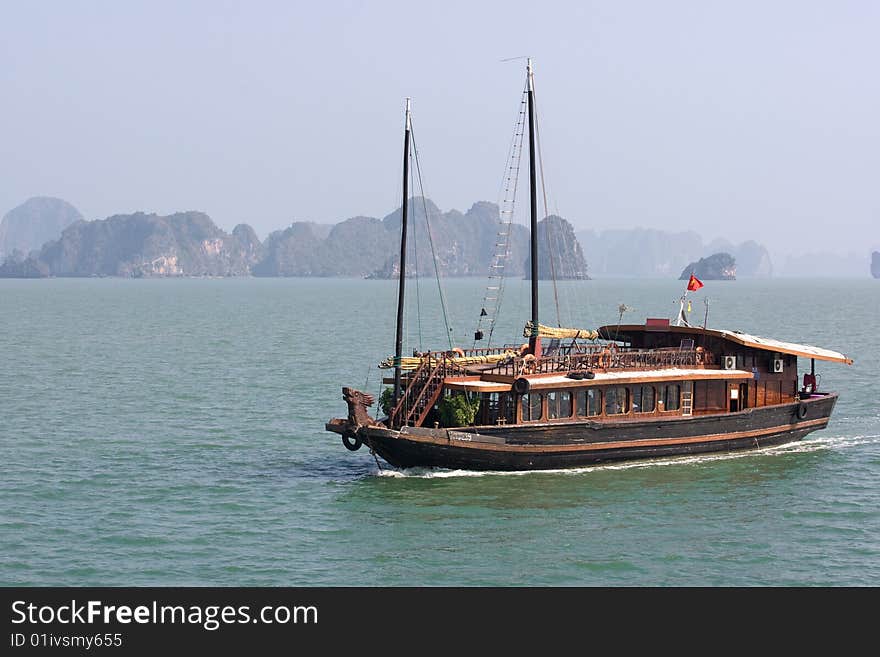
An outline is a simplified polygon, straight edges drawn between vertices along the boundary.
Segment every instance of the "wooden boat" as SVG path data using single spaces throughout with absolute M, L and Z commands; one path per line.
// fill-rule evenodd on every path
M 352 451 L 363 445 L 393 466 L 486 470 L 521 470 L 571 468 L 612 461 L 759 448 L 797 440 L 828 425 L 838 394 L 817 389 L 816 360 L 852 364 L 852 360 L 836 351 L 749 335 L 741 332 L 688 326 L 682 313 L 678 326 L 665 319 L 649 319 L 642 325 L 608 325 L 595 331 L 552 329 L 539 324 L 534 94 L 531 61 L 527 81 L 531 213 L 531 319 L 523 331 L 529 342 L 518 347 L 440 350 L 405 358 L 401 354 L 406 262 L 408 156 L 411 125 L 408 101 L 404 142 L 404 177 L 396 342 L 388 416 L 377 420 L 368 414 L 375 398 L 352 388 L 342 388 L 349 415 L 328 421 L 325 429 L 341 435 L 345 446 Z M 811 359 L 811 369 L 799 380 L 798 357 Z

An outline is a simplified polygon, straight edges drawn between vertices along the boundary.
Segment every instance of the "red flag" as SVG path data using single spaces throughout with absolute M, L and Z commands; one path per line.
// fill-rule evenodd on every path
M 703 287 L 703 283 L 697 278 L 692 274 L 691 275 L 689 281 L 687 285 L 687 291 L 696 291 Z

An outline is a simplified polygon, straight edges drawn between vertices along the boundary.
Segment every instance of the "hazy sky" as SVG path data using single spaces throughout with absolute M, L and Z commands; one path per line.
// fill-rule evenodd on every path
M 52 2 L 0 1 L 0 215 L 34 195 L 59 196 L 73 203 L 89 220 L 134 211 L 203 210 L 227 231 L 240 221 L 252 224 L 261 237 L 298 219 L 333 223 L 355 215 L 383 216 L 398 206 L 403 99 L 410 95 L 427 193 L 442 209 L 466 209 L 477 200 L 496 201 L 524 76 L 524 62 L 499 60 L 525 55 L 534 57 L 545 161 L 552 205 L 578 228 L 640 227 L 699 231 L 705 238 L 758 239 L 779 253 L 814 250 L 863 251 L 880 242 L 880 1 L 778 1 L 434 2 Z

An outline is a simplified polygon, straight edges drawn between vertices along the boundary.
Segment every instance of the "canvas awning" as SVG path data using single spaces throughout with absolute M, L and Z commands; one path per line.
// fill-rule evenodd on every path
M 816 346 L 796 343 L 761 337 L 734 330 L 712 329 L 703 329 L 698 327 L 639 325 L 606 325 L 599 329 L 600 336 L 605 339 L 616 340 L 630 340 L 632 335 L 642 333 L 667 333 L 685 337 L 707 335 L 727 340 L 744 346 L 782 354 L 788 354 L 806 358 L 842 363 L 851 365 L 854 361 L 842 353 Z
M 718 330 L 725 338 L 742 345 L 781 353 L 794 355 L 806 358 L 852 364 L 853 360 L 841 353 L 835 351 L 814 346 L 788 342 L 756 336 L 736 331 Z

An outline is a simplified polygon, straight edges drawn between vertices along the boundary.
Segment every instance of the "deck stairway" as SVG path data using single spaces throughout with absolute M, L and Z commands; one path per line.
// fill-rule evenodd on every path
M 390 420 L 392 427 L 411 426 L 421 426 L 441 394 L 443 387 L 443 382 L 447 369 L 444 359 L 436 359 L 428 358 L 422 362 L 409 378 L 408 384 L 403 390 L 401 397 L 391 413 Z

